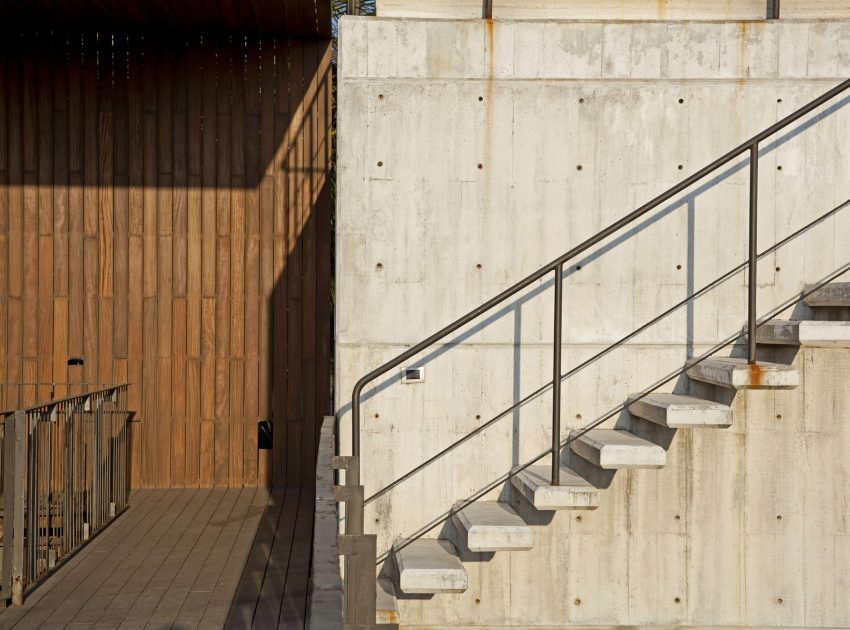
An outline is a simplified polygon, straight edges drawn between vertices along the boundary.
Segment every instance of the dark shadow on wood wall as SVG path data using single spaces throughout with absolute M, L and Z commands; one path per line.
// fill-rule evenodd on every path
M 234 36 L 156 37 L 124 34 L 30 33 L 4 37 L 0 59 L 0 383 L 130 382 L 130 407 L 135 413 L 132 435 L 133 485 L 147 487 L 312 483 L 317 428 L 329 400 L 331 207 L 329 190 L 331 93 L 330 42 Z M 257 424 L 262 418 L 275 424 L 273 456 L 257 449 Z M 71 356 L 84 358 L 81 368 L 66 365 Z

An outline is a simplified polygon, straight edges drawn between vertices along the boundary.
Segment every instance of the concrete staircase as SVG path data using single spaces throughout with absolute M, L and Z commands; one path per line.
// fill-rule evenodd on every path
M 393 586 L 404 594 L 431 594 L 465 591 L 468 584 L 468 576 L 455 546 L 449 540 L 421 538 L 402 548 L 394 547 L 395 569 Z M 500 501 L 482 501 L 471 504 L 453 516 L 454 526 L 469 552 L 528 551 L 533 545 L 533 531 L 508 504 Z M 596 428 L 585 432 L 573 432 L 569 447 L 574 455 L 602 470 L 664 467 L 666 460 L 665 448 L 625 430 Z M 642 397 L 635 395 L 628 399 L 627 410 L 636 419 L 672 429 L 697 429 L 724 428 L 732 425 L 733 413 L 729 405 L 688 395 L 665 393 L 651 393 Z M 598 507 L 600 489 L 570 467 L 561 466 L 559 486 L 551 486 L 549 465 L 534 465 L 516 473 L 511 479 L 513 489 L 538 511 L 565 510 L 591 510 Z M 800 380 L 797 368 L 787 365 L 764 362 L 749 366 L 744 358 L 710 358 L 687 366 L 686 374 L 690 379 L 733 390 L 781 390 L 797 388 Z M 766 345 L 850 347 L 850 321 L 774 321 L 765 322 L 758 330 L 757 343 Z M 803 302 L 813 309 L 850 307 L 850 283 L 832 283 L 807 296 Z

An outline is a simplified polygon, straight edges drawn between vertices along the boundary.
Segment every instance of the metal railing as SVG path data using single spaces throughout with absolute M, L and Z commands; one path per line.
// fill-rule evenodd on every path
M 43 381 L 41 382 L 28 382 L 0 383 L 0 409 L 17 409 L 26 408 L 59 398 L 63 398 L 109 387 L 111 383 L 64 381 Z
M 119 384 L 17 410 L 0 413 L 2 419 L 3 562 L 0 597 L 22 606 L 24 594 L 101 530 L 126 507 L 129 494 L 127 384 Z
M 360 482 L 360 409 L 363 390 L 367 384 L 390 371 L 502 303 L 549 274 L 554 274 L 555 294 L 555 322 L 553 340 L 553 380 L 508 408 L 486 425 L 509 413 L 551 386 L 553 398 L 551 447 L 531 461 L 505 475 L 488 487 L 488 491 L 547 455 L 552 456 L 551 483 L 558 486 L 560 479 L 560 452 L 564 445 L 560 437 L 561 381 L 578 370 L 574 369 L 566 374 L 560 373 L 564 267 L 566 263 L 626 227 L 733 160 L 745 154 L 749 155 L 748 254 L 746 262 L 673 307 L 668 313 L 745 267 L 748 273 L 747 306 L 747 331 L 755 331 L 758 325 L 757 310 L 757 261 L 780 244 L 759 255 L 757 238 L 758 220 L 758 153 L 760 143 L 849 89 L 849 78 L 749 139 L 661 194 L 484 303 L 359 379 L 353 388 L 351 405 L 352 423 L 352 456 L 335 458 L 335 468 L 346 470 L 345 487 L 337 488 L 337 499 L 346 504 L 345 531 L 347 536 L 364 537 L 364 506 L 382 491 L 365 500 L 363 487 Z M 351 624 L 355 614 L 361 619 L 371 618 L 374 624 L 374 607 L 365 600 L 359 602 L 368 612 L 358 613 L 357 597 L 346 589 L 346 621 Z M 747 361 L 752 365 L 756 360 L 756 334 L 748 334 Z M 736 339 L 737 333 L 694 361 L 704 360 Z M 686 371 L 684 367 L 642 393 L 641 397 Z M 634 336 L 634 332 L 597 355 L 594 360 Z M 821 217 L 782 241 L 784 243 L 825 218 Z M 614 415 L 612 411 L 593 425 L 582 430 L 580 435 Z M 452 513 L 483 496 L 483 492 L 453 509 Z M 642 330 L 661 319 L 662 315 L 638 329 Z M 349 560 L 346 556 L 346 576 L 350 576 Z M 831 214 L 843 208 L 843 204 L 826 214 Z M 836 276 L 822 282 L 821 286 Z
M 780 0 L 768 0 L 768 6 L 767 19 L 772 19 L 776 20 L 780 18 Z M 482 0 L 482 15 L 483 19 L 493 19 L 493 0 Z M 350 15 L 360 15 L 360 4 L 359 0 L 347 0 L 347 13 Z

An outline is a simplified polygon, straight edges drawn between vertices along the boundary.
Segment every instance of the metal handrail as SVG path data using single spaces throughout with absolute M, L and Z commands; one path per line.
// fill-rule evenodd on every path
M 662 312 L 559 376 L 561 381 L 566 380 L 615 350 L 677 310 L 715 288 L 746 268 L 748 262 L 742 262 L 719 276 L 696 291 L 671 306 Z M 552 386 L 553 381 L 549 381 L 528 394 L 440 451 L 391 482 L 364 500 L 364 506 L 386 494 L 403 482 L 477 435 L 507 415 L 531 401 Z M 850 198 L 819 216 L 778 241 L 757 256 L 760 260 L 781 248 L 804 233 L 850 206 Z
M 22 411 L 27 413 L 37 411 L 63 403 L 71 402 L 76 399 L 82 399 L 87 397 L 105 393 L 121 388 L 127 388 L 131 383 L 120 383 L 103 387 L 99 389 L 88 391 L 41 403 L 20 409 Z
M 556 283 L 562 280 L 564 264 L 633 222 L 739 156 L 749 152 L 750 173 L 748 260 L 748 330 L 755 330 L 757 301 L 757 225 L 758 151 L 759 143 L 850 88 L 849 78 L 744 142 L 701 169 L 552 261 L 417 344 L 363 376 L 355 385 L 352 394 L 352 460 L 347 471 L 346 485 L 360 485 L 359 459 L 360 455 L 360 407 L 362 392 L 366 384 L 406 361 L 451 333 L 456 331 L 548 274 L 555 272 Z M 553 456 L 551 483 L 559 485 L 559 467 L 556 462 L 560 449 L 560 435 L 553 430 L 551 452 Z M 357 519 L 346 519 L 346 532 L 354 534 L 363 532 L 362 512 Z M 748 337 L 748 363 L 756 363 L 755 334 Z M 559 402 L 553 404 L 553 429 L 559 427 Z M 562 292 L 556 292 L 556 313 L 561 309 Z M 553 356 L 560 357 L 560 348 L 553 344 Z M 556 323 L 555 333 L 557 341 L 559 327 Z M 552 388 L 558 390 L 558 384 Z
M 724 339 L 697 358 L 690 361 L 683 367 L 657 381 L 637 395 L 630 397 L 628 401 L 617 406 L 582 428 L 571 433 L 569 437 L 559 445 L 563 448 L 624 410 L 631 404 L 644 398 L 657 389 L 683 374 L 688 370 L 709 358 L 738 338 L 741 333 L 736 333 Z M 440 524 L 461 511 L 497 487 L 550 454 L 551 450 L 547 449 L 528 461 L 513 468 L 466 499 L 458 502 L 448 511 L 395 545 L 395 550 L 400 551 L 417 540 Z M 839 277 L 850 271 L 850 261 L 829 274 L 818 282 L 808 286 L 801 294 L 795 295 L 770 311 L 755 328 L 759 328 L 764 323 Z M 387 558 L 387 551 L 380 558 L 376 558 L 376 564 L 380 564 Z M 843 208 L 846 203 L 838 208 Z

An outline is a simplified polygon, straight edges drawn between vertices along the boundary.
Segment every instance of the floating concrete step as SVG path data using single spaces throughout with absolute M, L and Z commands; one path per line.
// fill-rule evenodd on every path
M 804 298 L 804 303 L 811 307 L 850 307 L 850 283 L 830 283 L 813 291 Z M 809 293 L 814 285 L 810 285 L 805 288 L 804 293 Z
M 795 389 L 799 384 L 799 373 L 793 366 L 764 362 L 759 362 L 750 366 L 744 358 L 708 358 L 688 368 L 686 373 L 690 378 L 719 386 L 736 389 Z
M 850 347 L 850 321 L 794 321 L 773 320 L 763 323 L 757 330 L 757 342 L 763 344 L 820 347 Z
M 401 542 L 394 545 L 394 554 L 397 566 L 399 591 L 408 594 L 428 594 L 466 591 L 468 584 L 468 575 L 459 558 L 455 548 L 448 540 L 438 539 L 419 539 L 400 549 Z
M 623 430 L 593 429 L 579 436 L 570 443 L 571 450 L 585 459 L 604 469 L 639 468 L 658 468 L 664 466 L 666 462 L 666 452 L 662 447 Z M 579 432 L 573 432 L 574 437 Z
M 538 510 L 585 509 L 593 509 L 599 506 L 599 490 L 568 467 L 561 466 L 560 472 L 559 486 L 551 486 L 551 467 L 544 465 L 534 465 L 523 470 L 512 477 L 512 485 Z
M 395 587 L 392 581 L 386 578 L 380 578 L 377 580 L 376 597 L 376 623 L 381 624 L 399 624 L 398 606 L 396 596 Z
M 671 428 L 714 427 L 729 427 L 732 423 L 732 409 L 727 405 L 699 398 L 684 395 L 664 393 L 651 393 L 637 400 L 637 396 L 631 397 L 627 410 L 632 414 L 657 424 Z
M 458 529 L 466 538 L 467 549 L 474 552 L 490 552 L 510 550 L 527 550 L 533 546 L 533 535 L 531 530 L 522 518 L 506 503 L 495 501 L 476 501 L 452 516 L 453 520 Z

